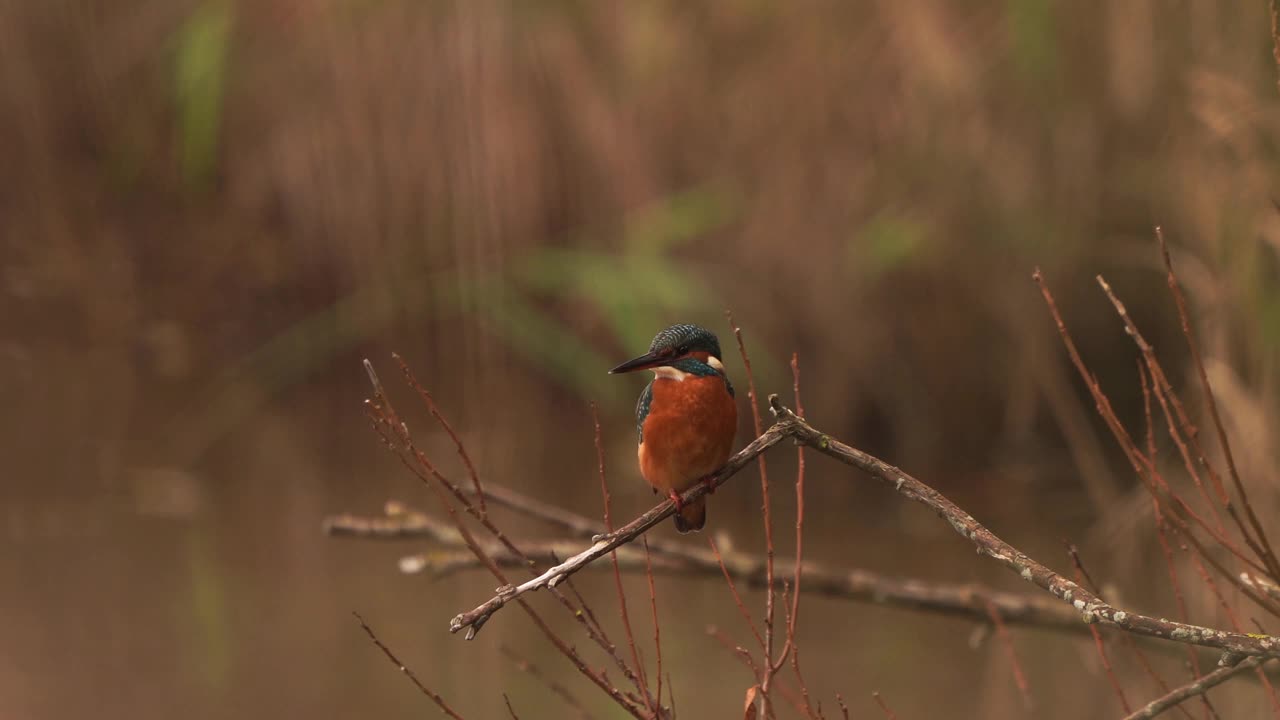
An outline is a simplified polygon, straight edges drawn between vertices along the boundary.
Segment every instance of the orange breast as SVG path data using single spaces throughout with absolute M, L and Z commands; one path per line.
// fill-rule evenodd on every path
M 692 376 L 682 380 L 658 377 L 653 384 L 653 399 L 643 427 L 643 440 L 638 451 L 641 472 L 650 484 L 662 491 L 672 490 L 683 492 L 703 477 L 723 465 L 731 453 L 737 424 L 736 404 L 721 378 L 716 376 Z

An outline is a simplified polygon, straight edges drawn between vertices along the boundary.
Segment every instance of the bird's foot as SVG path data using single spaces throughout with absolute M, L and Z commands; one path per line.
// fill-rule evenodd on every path
M 678 512 L 683 511 L 684 503 L 680 496 L 680 494 L 673 490 L 669 490 L 668 495 L 675 505 L 676 511 Z
M 706 487 L 706 493 L 709 495 L 714 494 L 716 490 L 716 486 L 713 482 L 715 475 L 714 474 L 703 477 L 700 482 Z

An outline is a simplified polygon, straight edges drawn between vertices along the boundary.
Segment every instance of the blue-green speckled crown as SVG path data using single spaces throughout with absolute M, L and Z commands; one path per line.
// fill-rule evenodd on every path
M 656 353 L 666 350 L 673 350 L 677 356 L 699 351 L 708 352 L 712 357 L 721 358 L 721 351 L 717 336 L 707 329 L 691 324 L 677 324 L 664 329 L 655 336 L 649 348 L 650 352 Z

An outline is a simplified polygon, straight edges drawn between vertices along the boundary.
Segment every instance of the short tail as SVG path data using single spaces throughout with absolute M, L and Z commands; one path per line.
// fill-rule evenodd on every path
M 685 504 L 681 510 L 673 516 L 676 528 L 681 533 L 685 533 L 700 530 L 704 527 L 706 520 L 706 499 L 701 497 L 696 500 Z

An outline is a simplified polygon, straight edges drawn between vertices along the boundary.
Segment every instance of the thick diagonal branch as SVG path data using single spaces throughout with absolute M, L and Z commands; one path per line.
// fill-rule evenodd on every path
M 615 549 L 634 540 L 661 521 L 675 513 L 675 502 L 667 500 L 616 531 L 597 536 L 589 548 L 532 579 L 518 585 L 508 585 L 498 588 L 494 597 L 471 611 L 457 615 L 450 623 L 450 631 L 455 633 L 469 627 L 468 639 L 473 638 L 478 628 L 494 613 L 513 600 L 531 591 L 549 587 L 554 587 L 588 564 L 608 554 Z M 682 503 L 689 503 L 722 484 L 762 452 L 791 434 L 791 421 L 782 419 L 736 454 L 717 472 L 682 495 Z
M 906 497 L 930 508 L 949 523 L 955 531 L 972 542 L 979 553 L 990 557 L 1027 580 L 1074 607 L 1085 623 L 1103 622 L 1136 634 L 1219 649 L 1248 656 L 1280 657 L 1280 639 L 1267 635 L 1245 634 L 1169 621 L 1119 609 L 1105 602 L 1091 592 L 1055 572 L 1004 541 L 940 493 L 901 470 L 875 457 L 844 444 L 814 429 L 778 402 L 775 395 L 770 401 L 780 419 L 790 419 L 789 431 L 796 440 L 844 463 L 861 469 Z
M 778 421 L 710 478 L 712 488 L 723 483 L 759 454 L 788 437 L 871 475 L 904 496 L 930 508 L 949 523 L 956 532 L 973 543 L 979 553 L 992 558 L 1025 579 L 1075 608 L 1084 623 L 1104 623 L 1140 635 L 1220 649 L 1230 654 L 1271 658 L 1280 656 L 1280 639 L 1267 635 L 1238 633 L 1170 621 L 1122 610 L 1107 603 L 1093 593 L 1062 576 L 1000 539 L 973 517 L 932 488 L 899 469 L 816 430 L 771 395 L 769 403 Z M 482 623 L 509 601 L 533 590 L 555 585 L 614 549 L 633 540 L 674 512 L 674 503 L 666 501 L 612 534 L 598 537 L 589 548 L 522 585 L 501 587 L 496 596 L 478 607 L 453 618 L 450 628 L 454 632 Z M 687 502 L 702 496 L 708 487 L 700 483 L 681 497 Z

